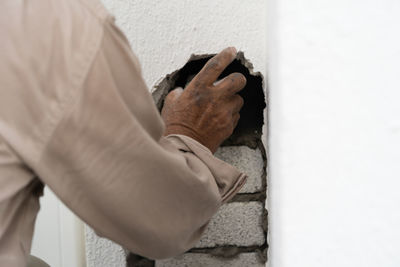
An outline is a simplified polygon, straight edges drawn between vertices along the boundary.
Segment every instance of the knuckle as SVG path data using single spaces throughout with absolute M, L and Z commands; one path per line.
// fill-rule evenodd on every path
M 238 112 L 236 115 L 236 118 L 235 118 L 237 122 L 240 118 L 240 114 Z
M 245 76 L 243 74 L 239 73 L 234 73 L 235 80 L 236 80 L 238 84 L 243 85 L 245 85 L 247 81 Z
M 176 92 L 177 91 L 173 90 L 169 92 L 166 98 L 171 99 L 173 99 L 175 96 Z
M 240 73 L 233 73 L 228 76 L 224 78 L 225 81 L 221 83 L 220 87 L 229 94 L 230 94 L 234 93 L 238 91 L 238 89 L 242 89 L 245 85 L 246 83 L 246 79 L 244 75 Z
M 235 128 L 235 125 L 231 124 L 229 128 L 229 136 L 232 135 Z
M 243 107 L 244 103 L 244 101 L 243 97 L 239 96 L 241 95 L 236 95 L 236 100 L 237 98 L 236 102 L 237 100 L 237 104 L 239 107 Z
M 229 126 L 230 122 L 226 116 L 222 116 L 224 117 L 220 118 L 220 124 L 223 126 L 221 127 L 227 128 Z
M 228 129 L 234 128 L 234 124 L 232 119 L 230 119 L 227 125 L 226 125 Z
M 191 85 L 192 85 L 193 89 L 197 90 L 206 86 L 204 85 L 206 84 L 203 78 L 199 76 L 197 76 L 188 84 Z
M 200 90 L 205 86 L 204 78 L 201 75 L 197 74 L 186 86 L 184 91 L 188 92 Z
M 230 122 L 232 119 L 232 112 L 229 110 L 225 110 L 223 114 L 224 114 L 224 119 L 225 117 L 226 122 Z
M 188 90 L 188 92 L 187 94 L 189 98 L 195 102 L 205 102 L 203 101 L 208 100 L 212 97 L 212 93 L 209 87 L 204 85 L 195 86 L 192 90 Z
M 174 97 L 173 97 L 172 93 L 170 93 L 165 97 L 164 101 L 164 105 L 171 105 L 174 101 L 173 102 Z
M 238 114 L 236 115 L 235 115 L 234 119 L 232 121 L 232 125 L 233 129 L 235 129 L 239 121 L 240 117 L 240 115 Z
M 210 59 L 207 64 L 207 69 L 214 71 L 218 71 L 222 70 L 223 67 L 221 61 L 217 58 L 213 57 L 215 58 Z
M 230 124 L 230 119 L 231 115 L 230 117 L 230 112 L 226 110 L 225 110 L 221 112 L 220 111 L 219 122 L 220 124 L 225 126 Z

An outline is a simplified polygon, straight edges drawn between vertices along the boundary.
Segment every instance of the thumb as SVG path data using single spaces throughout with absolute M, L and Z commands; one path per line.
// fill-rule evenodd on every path
M 165 99 L 165 103 L 166 105 L 171 104 L 177 100 L 181 94 L 182 94 L 183 90 L 181 87 L 178 87 L 176 88 L 170 92 L 169 93 L 166 97 Z

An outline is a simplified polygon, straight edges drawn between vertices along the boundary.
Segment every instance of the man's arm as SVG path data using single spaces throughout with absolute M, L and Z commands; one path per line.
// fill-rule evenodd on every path
M 234 57 L 234 53 L 227 49 L 210 62 L 178 98 L 173 94 L 168 97 L 164 114 L 168 136 L 164 136 L 164 124 L 141 77 L 136 60 L 121 32 L 111 23 L 106 23 L 102 44 L 82 87 L 78 92 L 47 140 L 39 162 L 34 166 L 34 170 L 65 204 L 100 234 L 120 244 L 133 252 L 151 258 L 166 258 L 182 253 L 193 246 L 198 241 L 208 222 L 222 204 L 234 195 L 244 183 L 246 176 L 231 166 L 213 157 L 212 152 L 233 130 L 241 103 L 234 93 L 244 85 L 242 78 L 234 75 L 216 85 L 212 85 L 218 74 Z

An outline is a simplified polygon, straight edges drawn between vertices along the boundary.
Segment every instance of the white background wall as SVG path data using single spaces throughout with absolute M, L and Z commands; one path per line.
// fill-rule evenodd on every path
M 47 186 L 44 191 L 44 196 L 40 199 L 41 207 L 36 223 L 34 236 L 32 244 L 31 254 L 40 258 L 53 267 L 86 267 L 85 259 L 84 234 L 83 223 L 60 201 Z
M 307 0 L 270 0 L 268 6 L 269 29 L 268 34 L 269 43 L 268 52 L 270 92 L 270 195 L 271 267 L 311 267 L 400 266 L 400 52 L 400 2 L 395 0 Z

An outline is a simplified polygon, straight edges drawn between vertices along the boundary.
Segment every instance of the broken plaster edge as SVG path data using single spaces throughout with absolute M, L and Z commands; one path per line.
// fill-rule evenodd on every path
M 263 123 L 261 130 L 260 140 L 263 152 L 264 162 L 264 166 L 263 168 L 265 172 L 263 179 L 265 179 L 265 185 L 268 185 L 269 175 L 269 166 L 268 162 L 270 157 L 269 152 L 268 140 L 269 130 L 269 96 L 267 88 L 268 88 L 266 78 L 260 71 L 255 71 L 253 63 L 245 57 L 244 52 L 239 50 L 235 58 L 245 67 L 248 69 L 250 75 L 260 77 L 261 79 L 264 96 L 265 107 L 263 110 Z M 165 83 L 168 83 L 168 79 L 173 76 L 183 68 L 188 62 L 214 56 L 217 54 L 191 54 L 188 60 L 179 68 L 165 76 L 159 78 L 151 89 L 150 92 L 158 109 L 161 109 L 162 99 L 164 99 L 169 92 L 165 92 Z M 265 254 L 259 251 L 260 254 L 264 254 L 266 267 L 268 265 L 270 237 L 270 232 L 268 220 L 268 186 L 266 186 L 265 191 L 266 189 L 263 206 L 263 226 L 266 237 L 265 244 L 267 245 Z
M 160 108 L 158 104 L 161 99 L 166 96 L 166 92 L 162 92 L 164 82 L 167 82 L 168 77 L 170 77 L 174 75 L 182 69 L 188 62 L 215 56 L 217 54 L 191 54 L 186 62 L 181 67 L 174 71 L 164 76 L 159 78 L 152 87 L 150 91 L 156 104 L 158 108 Z M 249 70 L 249 74 L 253 76 L 257 76 L 261 77 L 263 91 L 264 93 L 264 99 L 267 104 L 266 91 L 266 86 L 264 76 L 260 71 L 254 71 L 254 67 L 252 62 L 244 56 L 244 51 L 238 51 L 235 59 L 239 60 L 241 64 L 245 66 Z M 263 112 L 265 113 L 265 108 Z M 265 122 L 265 116 L 264 119 Z

